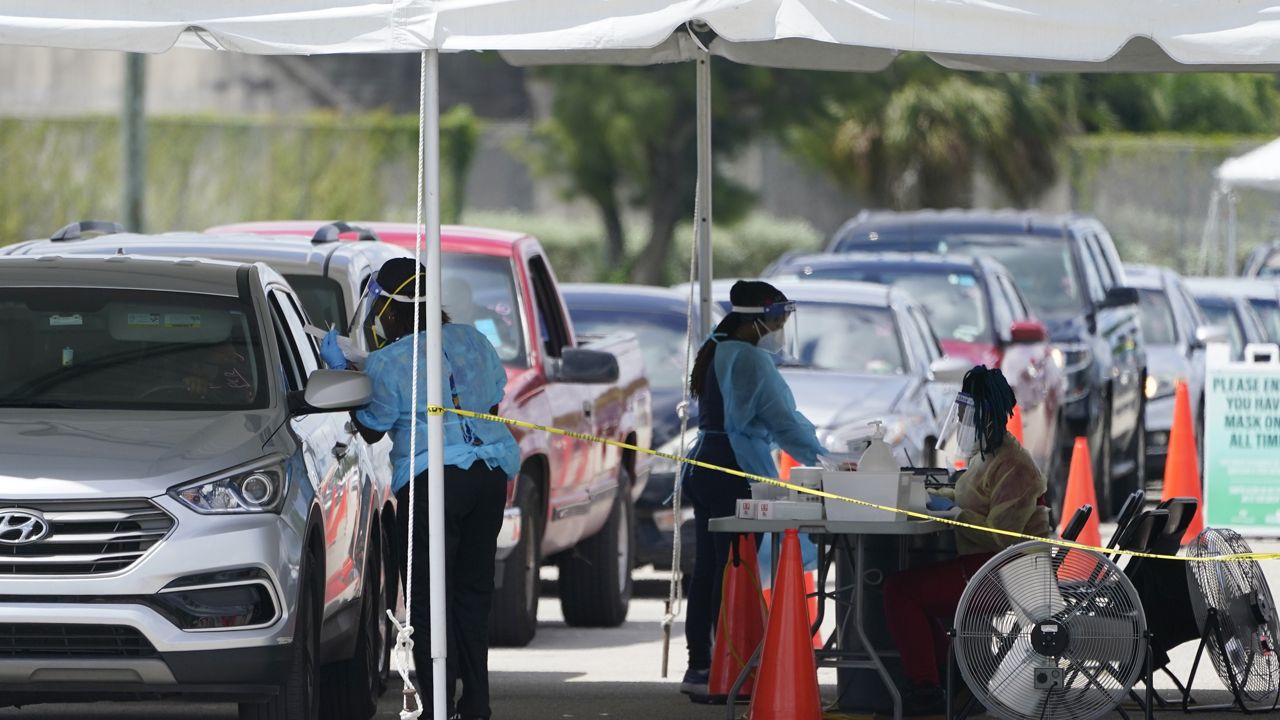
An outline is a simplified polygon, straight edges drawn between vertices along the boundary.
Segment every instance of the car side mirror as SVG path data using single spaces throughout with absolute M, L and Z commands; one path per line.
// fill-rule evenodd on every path
M 561 354 L 556 373 L 556 380 L 567 383 L 611 383 L 619 381 L 620 373 L 617 358 L 611 353 L 603 351 L 578 348 L 564 348 Z
M 309 376 L 305 390 L 290 394 L 289 401 L 291 414 L 306 414 L 314 412 L 330 412 L 357 409 L 368 404 L 372 395 L 372 385 L 369 377 L 365 373 L 343 370 L 318 369 Z
M 959 384 L 963 382 L 964 376 L 973 368 L 974 364 L 964 359 L 952 357 L 943 357 L 933 361 L 930 365 L 931 380 L 938 382 Z
M 1216 343 L 1227 343 L 1231 340 L 1228 330 L 1222 326 L 1212 325 L 1205 325 L 1197 328 L 1195 332 L 1195 340 L 1198 346 L 1205 346 Z
M 1129 287 L 1113 287 L 1108 290 L 1104 299 L 1100 306 L 1104 308 L 1114 308 L 1139 305 L 1139 293 L 1135 288 Z
M 1048 332 L 1046 327 L 1040 322 L 1033 320 L 1020 320 L 1012 323 L 1010 329 L 1011 342 L 1015 344 L 1033 344 L 1048 342 Z

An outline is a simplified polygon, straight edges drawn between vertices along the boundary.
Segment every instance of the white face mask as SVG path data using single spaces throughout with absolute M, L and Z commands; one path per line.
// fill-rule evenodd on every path
M 786 344 L 785 325 L 777 330 L 769 331 L 765 325 L 761 322 L 761 335 L 757 343 L 757 347 L 772 354 L 776 354 L 782 352 Z

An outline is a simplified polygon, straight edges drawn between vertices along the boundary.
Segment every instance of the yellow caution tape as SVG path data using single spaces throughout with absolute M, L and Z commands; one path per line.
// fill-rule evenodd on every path
M 612 446 L 726 474 L 828 499 L 849 502 L 883 511 L 966 529 L 1000 535 L 1014 539 L 1036 541 L 1070 549 L 1096 552 L 1105 555 L 1118 555 L 1141 558 L 1195 562 L 1230 562 L 1250 560 L 1280 560 L 1280 552 L 1263 553 L 1257 552 L 1198 557 L 1161 554 L 1101 547 L 1054 538 L 1041 537 L 1018 532 L 984 526 L 906 509 L 887 506 L 793 484 L 778 479 L 720 466 L 615 440 L 490 414 L 432 405 L 427 408 L 429 415 L 455 414 L 464 417 L 502 423 L 508 425 Z

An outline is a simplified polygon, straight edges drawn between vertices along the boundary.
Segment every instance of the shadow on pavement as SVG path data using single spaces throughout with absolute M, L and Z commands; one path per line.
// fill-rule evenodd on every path
M 675 683 L 574 682 L 579 675 L 567 673 L 510 672 L 496 672 L 491 674 L 493 720 L 554 720 L 598 718 L 613 720 L 652 720 L 657 717 L 666 720 L 722 720 L 725 716 L 725 707 L 719 706 L 695 705 L 679 692 Z M 388 690 L 381 705 L 378 720 L 391 720 L 398 717 L 401 699 L 399 682 L 395 682 Z

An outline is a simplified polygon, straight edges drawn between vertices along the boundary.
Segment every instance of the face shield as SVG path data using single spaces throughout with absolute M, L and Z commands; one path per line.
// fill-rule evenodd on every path
M 973 398 L 969 394 L 961 392 L 957 396 L 946 417 L 941 428 L 937 445 L 938 450 L 956 458 L 969 458 L 977 448 L 977 433 L 974 418 L 975 407 Z
M 761 306 L 732 306 L 730 311 L 751 317 L 761 335 L 756 346 L 774 355 L 790 353 L 794 356 L 794 343 L 795 333 L 793 316 L 797 305 L 792 301 L 784 301 Z M 787 329 L 788 324 L 793 325 L 789 333 Z M 789 345 L 789 334 L 792 338 Z
M 360 301 L 357 305 L 356 315 L 352 317 L 351 324 L 354 328 L 357 317 L 364 317 L 364 327 L 369 328 L 374 347 L 381 347 L 386 344 L 387 336 L 380 319 L 393 300 L 408 303 L 417 302 L 419 299 L 409 295 L 400 294 L 405 288 L 412 284 L 417 276 L 411 276 L 395 288 L 389 291 L 379 285 L 375 275 L 369 279 Z

